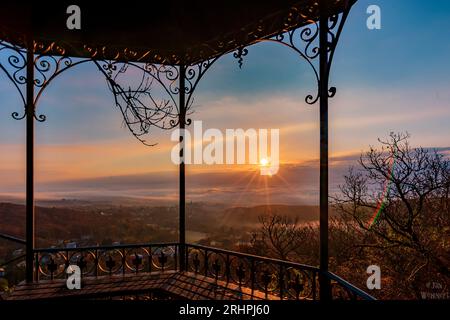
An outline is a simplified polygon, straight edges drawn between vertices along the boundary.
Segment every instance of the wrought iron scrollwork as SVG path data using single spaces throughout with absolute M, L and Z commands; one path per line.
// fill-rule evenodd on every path
M 42 122 L 46 120 L 45 114 L 36 114 L 35 106 L 48 85 L 62 72 L 76 65 L 92 60 L 105 76 L 116 106 L 120 109 L 125 123 L 132 134 L 141 142 L 150 146 L 155 145 L 144 140 L 143 136 L 149 134 L 151 128 L 171 129 L 179 125 L 181 119 L 186 126 L 192 122 L 188 116 L 192 114 L 193 94 L 199 81 L 210 67 L 223 53 L 199 63 L 185 66 L 184 78 L 185 88 L 179 88 L 180 66 L 150 63 L 131 63 L 129 59 L 137 61 L 147 56 L 149 52 L 144 53 L 143 57 L 128 49 L 113 59 L 121 58 L 120 61 L 99 60 L 108 55 L 102 49 L 85 47 L 84 50 L 90 53 L 90 58 L 73 60 L 65 55 L 65 49 L 53 43 L 44 47 L 37 43 L 32 43 L 39 54 L 34 56 L 34 76 L 33 83 L 35 90 L 34 104 L 32 114 L 36 120 Z M 320 79 L 317 62 L 320 53 L 319 34 L 320 26 L 317 22 L 318 7 L 314 4 L 307 17 L 297 8 L 292 9 L 284 24 L 288 31 L 271 38 L 261 39 L 254 33 L 254 42 L 268 41 L 280 43 L 294 50 L 312 69 L 317 85 L 317 93 L 305 96 L 305 102 L 311 105 L 316 103 L 320 96 Z M 18 91 L 25 107 L 24 113 L 13 112 L 12 117 L 18 120 L 23 119 L 30 113 L 26 111 L 26 69 L 27 63 L 26 50 L 21 47 L 13 45 L 0 39 L 0 67 L 11 81 Z M 328 16 L 328 41 L 324 47 L 328 53 L 327 75 L 329 73 L 337 44 L 352 3 L 352 0 L 342 13 Z M 241 46 L 232 54 L 238 61 L 239 69 L 243 64 L 243 57 L 249 53 L 247 48 Z M 140 73 L 135 84 L 124 84 L 122 78 L 130 71 Z M 186 98 L 184 106 L 180 106 L 178 97 L 181 89 Z M 291 29 L 298 21 L 310 22 L 303 27 Z M 334 97 L 337 88 L 331 86 L 328 90 L 328 97 Z M 165 97 L 157 98 L 161 93 Z
M 115 105 L 120 109 L 127 127 L 130 131 L 139 141 L 148 146 L 152 146 L 156 143 L 149 143 L 142 137 L 149 134 L 152 128 L 167 130 L 172 129 L 179 125 L 180 119 L 185 119 L 185 124 L 189 125 L 192 120 L 185 116 L 192 113 L 191 108 L 194 100 L 193 95 L 198 83 L 205 73 L 219 57 L 190 66 L 186 66 L 185 73 L 185 88 L 179 88 L 180 72 L 180 66 L 152 64 L 148 63 L 144 64 L 129 62 L 105 61 L 94 61 L 100 71 L 104 74 L 110 90 L 114 97 Z M 133 85 L 129 84 L 130 77 L 125 76 L 131 73 L 134 77 L 137 71 L 140 79 Z M 180 106 L 178 97 L 182 89 L 186 97 L 184 106 Z M 129 89 L 125 89 L 124 78 L 126 78 Z
M 45 53 L 33 56 L 34 76 L 33 83 L 35 94 L 33 98 L 33 116 L 37 121 L 42 122 L 46 121 L 46 116 L 42 114 L 36 114 L 36 106 L 43 92 L 56 77 L 63 72 L 68 69 L 85 62 L 90 61 L 90 59 L 79 59 L 74 62 L 71 58 L 64 55 L 65 53 L 63 49 L 52 46 L 53 50 L 59 53 L 61 56 L 46 55 Z M 0 62 L 0 68 L 12 82 L 19 94 L 24 106 L 24 110 L 23 115 L 16 111 L 12 113 L 12 117 L 17 120 L 23 119 L 27 116 L 26 107 L 26 93 L 27 77 L 26 73 L 27 61 L 27 57 L 26 50 L 2 40 L 0 40 L 0 59 L 5 60 Z M 34 47 L 39 46 L 35 42 Z
M 233 53 L 233 57 L 238 60 L 238 64 L 240 69 L 242 68 L 243 62 L 243 57 L 247 55 L 248 53 L 248 49 L 242 47 L 237 50 L 237 51 Z
M 16 111 L 11 114 L 12 118 L 16 120 L 21 120 L 25 118 L 26 116 L 26 114 L 25 109 L 22 115 L 18 114 L 20 113 Z
M 135 245 L 125 245 L 98 247 L 72 248 L 60 248 L 36 249 L 35 254 L 35 280 L 62 279 L 66 277 L 66 271 L 69 265 L 77 265 L 84 276 L 89 277 L 126 275 L 157 272 L 175 271 L 192 273 L 196 276 L 212 279 L 210 290 L 215 290 L 219 287 L 230 288 L 238 293 L 247 292 L 248 297 L 255 298 L 289 300 L 317 300 L 319 291 L 318 275 L 320 271 L 317 267 L 310 266 L 215 248 L 189 244 L 187 245 L 186 270 L 179 270 L 179 244 L 137 244 Z M 332 286 L 333 299 L 365 299 L 372 300 L 372 297 L 333 274 L 328 273 Z M 248 290 L 239 290 L 246 287 Z
M 69 265 L 77 265 L 84 276 L 94 276 L 135 274 L 145 272 L 172 270 L 176 269 L 176 256 L 177 246 L 168 244 L 166 245 L 157 245 L 141 246 L 135 245 L 116 247 L 74 248 L 67 249 L 67 248 L 44 250 L 37 252 L 35 258 L 35 266 L 36 280 L 59 279 L 66 277 L 66 271 Z
M 153 127 L 161 129 L 171 129 L 179 125 L 180 119 L 184 119 L 186 125 L 190 124 L 192 120 L 185 116 L 192 114 L 191 107 L 194 101 L 193 93 L 203 75 L 220 56 L 204 61 L 194 65 L 186 66 L 185 73 L 185 88 L 179 89 L 180 71 L 180 66 L 146 63 L 139 63 L 102 60 L 96 60 L 95 51 L 91 58 L 79 59 L 75 60 L 65 55 L 65 50 L 54 45 L 45 50 L 39 46 L 40 55 L 33 55 L 34 77 L 33 81 L 34 91 L 32 116 L 41 123 L 47 119 L 45 115 L 36 113 L 36 106 L 44 91 L 55 78 L 66 70 L 80 64 L 92 61 L 105 76 L 108 86 L 114 97 L 114 102 L 121 112 L 126 126 L 135 137 L 143 143 L 150 146 L 155 145 L 147 142 L 143 138 Z M 11 81 L 19 93 L 24 107 L 23 113 L 13 112 L 12 117 L 17 120 L 24 119 L 27 115 L 27 99 L 26 95 L 27 75 L 27 51 L 0 39 L 0 67 Z M 182 89 L 186 97 L 184 106 L 179 106 L 178 96 Z M 47 55 L 47 51 L 56 53 L 60 55 Z M 125 79 L 131 72 L 132 76 Z M 34 43 L 35 48 L 40 44 Z M 156 97 L 162 95 L 161 99 Z
M 306 61 L 308 65 L 312 70 L 317 86 L 317 90 L 315 94 L 310 94 L 305 97 L 305 102 L 310 105 L 316 104 L 320 97 L 320 80 L 318 62 L 318 58 L 321 50 L 319 40 L 320 24 L 315 20 L 308 20 L 309 23 L 303 27 L 291 30 L 271 38 L 260 40 L 265 41 L 279 43 L 295 51 L 302 59 Z M 328 53 L 327 74 L 329 75 L 336 47 L 344 25 L 352 5 L 348 5 L 341 14 L 333 14 L 328 17 L 328 39 L 327 43 L 324 47 Z M 294 17 L 301 14 L 298 10 L 294 8 L 287 18 L 286 26 L 290 25 L 292 20 L 298 19 Z M 328 91 L 328 97 L 331 98 L 335 96 L 337 90 L 336 87 L 330 87 Z
M 0 68 L 9 79 L 14 86 L 17 90 L 19 94 L 24 106 L 25 106 L 26 102 L 26 96 L 23 88 L 26 83 L 26 68 L 27 62 L 26 55 L 26 51 L 25 51 L 18 47 L 10 44 L 4 41 L 0 41 L 0 59 L 3 61 L 0 61 Z M 12 117 L 17 120 L 20 120 L 26 117 L 25 111 L 22 116 L 19 112 L 13 112 Z
M 193 95 L 198 84 L 201 79 L 207 71 L 220 57 L 219 56 L 212 59 L 204 61 L 195 65 L 189 66 L 186 69 L 186 75 L 185 92 L 187 96 L 186 101 L 186 107 L 185 109 L 188 115 L 192 113 L 191 108 L 193 104 L 194 100 L 194 96 Z M 186 121 L 186 125 L 189 125 L 191 123 L 191 119 L 187 118 Z
M 121 112 L 126 126 L 133 135 L 144 144 L 150 146 L 154 145 L 145 141 L 142 136 L 148 134 L 152 127 L 163 129 L 168 129 L 173 128 L 176 118 L 176 101 L 171 98 L 173 93 L 177 90 L 173 83 L 177 77 L 175 68 L 162 67 L 156 70 L 153 66 L 146 65 L 142 66 L 138 64 L 109 61 L 94 61 L 98 68 L 104 75 L 107 81 L 108 87 L 113 95 L 115 104 Z M 160 86 L 165 93 L 167 98 L 155 98 L 153 93 L 155 83 L 163 84 L 162 75 L 166 76 L 169 82 L 167 86 Z M 128 83 L 128 89 L 123 83 L 123 78 L 127 75 L 136 71 L 141 72 L 136 84 Z
M 315 300 L 317 297 L 317 281 L 318 269 L 311 267 L 293 263 L 237 253 L 220 249 L 200 246 L 189 244 L 187 252 L 187 271 L 213 279 L 216 283 L 220 282 L 224 286 L 231 284 L 243 288 L 245 287 L 251 289 L 252 295 L 262 298 L 269 299 L 296 300 L 306 300 L 310 299 Z

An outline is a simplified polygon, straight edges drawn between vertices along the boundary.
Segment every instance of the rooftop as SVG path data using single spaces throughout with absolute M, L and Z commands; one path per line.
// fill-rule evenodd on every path
M 189 65 L 213 58 L 217 56 L 311 23 L 319 19 L 319 5 L 318 0 L 257 1 L 259 2 L 231 0 L 214 2 L 203 0 L 183 1 L 169 0 L 167 1 L 133 1 L 119 8 L 96 1 L 80 1 L 82 25 L 80 30 L 70 30 L 66 28 L 66 9 L 71 3 L 64 1 L 24 5 L 18 2 L 3 3 L 0 12 L 0 22 L 1 38 L 21 47 L 26 47 L 25 37 L 30 34 L 36 42 L 36 53 L 44 54 L 62 54 L 74 57 L 95 57 L 103 59 L 138 61 L 151 63 L 180 64 Z M 328 10 L 334 14 L 341 13 L 348 4 L 357 0 L 328 0 Z

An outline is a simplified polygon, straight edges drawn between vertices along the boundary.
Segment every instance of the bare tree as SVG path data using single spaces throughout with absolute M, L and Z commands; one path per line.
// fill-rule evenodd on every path
M 253 233 L 251 242 L 253 250 L 256 251 L 255 253 L 274 257 L 279 259 L 288 260 L 290 259 L 295 250 L 298 245 L 299 236 L 299 227 L 296 220 L 292 220 L 285 216 L 282 216 L 275 214 L 265 215 L 258 217 L 261 224 L 260 229 Z
M 407 133 L 391 133 L 387 140 L 379 140 L 381 148 L 371 147 L 369 151 L 361 155 L 358 170 L 353 167 L 345 177 L 345 182 L 340 188 L 340 194 L 333 198 L 335 208 L 346 222 L 357 232 L 365 234 L 364 241 L 358 245 L 362 247 L 376 249 L 383 253 L 383 257 L 391 257 L 396 261 L 392 268 L 399 268 L 405 275 L 404 280 L 412 286 L 422 271 L 433 271 L 450 280 L 449 257 L 450 222 L 449 199 L 450 177 L 450 161 L 436 149 L 412 148 L 408 141 L 410 137 Z

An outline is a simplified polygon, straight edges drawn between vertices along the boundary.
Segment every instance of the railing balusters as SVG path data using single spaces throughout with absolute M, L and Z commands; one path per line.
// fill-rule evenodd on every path
M 189 247 L 186 243 L 185 245 L 186 251 L 185 255 L 184 259 L 185 257 L 185 271 L 189 271 Z M 180 245 L 176 245 L 178 246 L 179 249 L 180 247 Z
M 208 250 L 205 250 L 204 257 L 204 268 L 205 270 L 204 275 L 207 276 L 208 276 Z
M 251 294 L 253 297 L 254 293 L 255 277 L 256 270 L 255 269 L 255 263 L 254 259 L 251 259 L 251 290 Z
M 123 247 L 121 251 L 122 255 L 122 275 L 125 275 L 126 261 L 126 257 L 125 250 Z
M 316 288 L 317 274 L 314 270 L 313 273 L 312 286 L 313 298 L 314 302 L 317 298 L 316 293 Z
M 266 270 L 262 271 L 263 273 L 261 277 L 263 282 L 264 288 L 265 299 L 269 298 L 268 297 L 268 287 L 270 282 L 272 278 L 272 276 L 268 269 L 264 269 Z
M 66 271 L 67 271 L 67 269 L 70 264 L 69 251 L 66 250 L 65 268 L 64 271 L 65 278 L 67 279 L 69 275 L 68 275 Z
M 177 271 L 178 269 L 178 252 L 179 246 L 174 246 L 174 270 Z M 186 264 L 185 265 L 186 267 Z
M 298 299 L 311 298 L 315 300 L 319 299 L 318 293 L 317 280 L 319 269 L 311 266 L 237 252 L 187 243 L 185 261 L 186 270 L 198 270 L 198 274 L 213 278 L 217 281 L 221 270 L 225 273 L 222 278 L 228 283 L 233 282 L 242 286 L 247 285 L 251 291 L 251 295 L 256 296 L 258 291 L 268 299 L 272 294 L 278 295 L 281 300 L 288 299 Z M 180 246 L 176 243 L 164 243 L 162 244 L 152 244 L 105 246 L 74 248 L 58 248 L 34 249 L 35 269 L 34 277 L 37 282 L 44 277 L 48 279 L 67 277 L 66 272 L 63 276 L 60 271 L 63 263 L 66 269 L 71 262 L 71 253 L 73 259 L 78 252 L 84 257 L 84 253 L 94 254 L 94 276 L 97 277 L 102 274 L 125 273 L 154 272 L 153 260 L 154 256 L 159 263 L 158 270 L 162 271 L 173 268 L 178 271 L 180 267 Z M 336 285 L 348 292 L 346 298 L 356 298 L 370 300 L 374 298 L 342 279 L 331 273 L 327 273 L 328 277 L 334 281 Z M 137 249 L 148 248 L 148 268 L 138 269 L 143 262 L 143 256 L 138 254 Z M 134 252 L 135 256 L 133 262 L 136 269 L 134 271 L 127 267 L 127 252 Z M 290 274 L 292 270 L 309 275 L 303 278 Z M 210 255 L 217 256 L 211 261 L 214 278 L 209 271 Z M 312 294 L 307 297 L 302 294 L 306 288 L 311 288 Z M 117 258 L 117 254 L 121 255 L 122 266 L 120 271 Z M 174 248 L 173 255 L 163 251 Z M 174 258 L 174 266 L 170 265 L 168 258 Z M 45 266 L 40 271 L 40 258 Z M 274 281 L 278 281 L 276 289 L 272 288 Z M 276 270 L 270 271 L 267 267 L 274 266 Z M 61 258 L 65 252 L 65 261 L 61 262 Z M 201 261 L 202 253 L 204 257 L 203 265 Z M 89 274 L 92 275 L 92 269 L 88 269 Z M 232 275 L 236 272 L 237 279 Z M 204 273 L 200 270 L 204 266 Z M 82 262 L 78 259 L 78 265 Z
M 95 265 L 94 272 L 95 277 L 98 277 L 99 261 L 98 251 L 97 249 L 95 250 L 94 265 Z
M 39 282 L 39 253 L 35 253 L 35 269 L 36 267 L 35 274 L 35 281 L 38 282 Z
M 54 276 L 54 272 L 56 271 L 58 266 L 55 262 L 53 258 L 54 257 L 51 257 L 49 263 L 48 262 L 47 267 L 50 272 L 50 280 L 53 280 Z
M 153 261 L 152 256 L 153 252 L 152 250 L 152 246 L 149 246 L 148 252 L 149 252 L 148 260 L 149 268 L 148 270 L 151 274 L 152 270 L 152 259 Z
M 226 256 L 226 283 L 228 284 L 230 280 L 230 256 L 228 253 Z
M 279 264 L 279 290 L 280 300 L 283 300 L 284 290 L 284 274 L 283 265 L 281 264 Z

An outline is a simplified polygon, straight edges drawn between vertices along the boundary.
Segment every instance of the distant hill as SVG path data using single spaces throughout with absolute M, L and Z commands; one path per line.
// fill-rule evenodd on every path
M 80 236 L 80 233 L 75 231 L 79 226 L 83 225 L 87 226 L 100 224 L 99 215 L 91 212 L 83 212 L 65 207 L 64 208 L 50 207 L 44 207 L 36 206 L 36 235 L 38 239 L 44 239 L 54 237 L 60 239 L 68 239 Z M 11 203 L 0 203 L 0 231 L 9 234 L 22 238 L 25 238 L 25 206 Z M 90 228 L 85 231 L 90 231 Z
M 300 223 L 318 221 L 319 217 L 319 207 L 310 205 L 257 205 L 259 206 L 243 207 L 235 207 L 226 209 L 222 221 L 223 225 L 238 227 L 238 226 L 253 227 L 259 223 L 259 217 L 263 215 L 275 214 L 283 216 L 287 216 L 294 220 L 296 219 Z
M 130 243 L 153 241 L 176 241 L 176 233 L 178 226 L 178 206 L 149 206 L 139 204 L 134 206 L 90 204 L 67 200 L 61 200 L 61 204 L 57 203 L 50 207 L 36 206 L 36 237 L 38 246 L 45 246 L 54 244 L 58 241 L 72 239 L 84 239 L 92 243 L 101 243 L 106 240 Z M 318 206 L 300 205 L 261 205 L 245 207 L 229 207 L 223 203 L 191 202 L 187 203 L 186 218 L 187 231 L 207 233 L 223 232 L 223 228 L 232 228 L 236 230 L 254 228 L 258 227 L 260 215 L 276 214 L 296 219 L 300 224 L 319 220 L 319 210 Z M 23 239 L 25 235 L 25 205 L 2 202 L 0 206 L 0 231 Z

